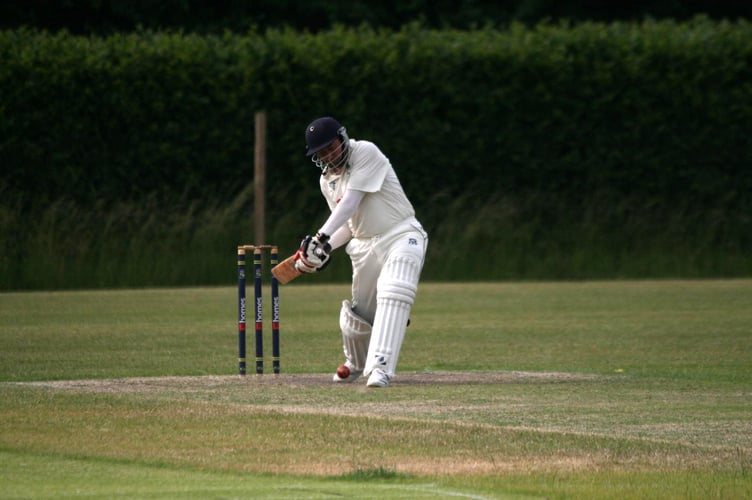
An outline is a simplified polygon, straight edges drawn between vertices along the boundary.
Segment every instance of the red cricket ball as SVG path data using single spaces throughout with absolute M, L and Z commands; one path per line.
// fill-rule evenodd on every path
M 342 379 L 347 379 L 350 375 L 350 370 L 348 366 L 343 364 L 339 366 L 336 372 L 338 377 Z

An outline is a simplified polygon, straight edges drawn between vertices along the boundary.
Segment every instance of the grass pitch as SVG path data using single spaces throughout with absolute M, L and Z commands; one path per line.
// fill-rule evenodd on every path
M 10 293 L 0 294 L 0 482 L 0 497 L 248 498 L 722 498 L 752 498 L 752 280 L 549 283 L 422 284 L 402 352 L 398 376 L 390 389 L 367 389 L 362 382 L 344 386 L 331 384 L 331 374 L 342 359 L 337 321 L 340 301 L 348 296 L 348 286 L 311 284 L 312 280 L 282 287 L 282 375 L 237 376 L 236 296 L 233 288 L 150 289 L 146 290 Z M 249 335 L 249 371 L 253 338 Z

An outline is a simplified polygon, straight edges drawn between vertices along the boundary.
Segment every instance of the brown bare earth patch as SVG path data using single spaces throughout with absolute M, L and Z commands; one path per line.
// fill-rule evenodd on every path
M 332 386 L 331 374 L 281 374 L 277 375 L 178 376 L 121 378 L 117 379 L 92 379 L 26 382 L 16 383 L 23 385 L 89 392 L 146 392 L 180 388 L 212 389 L 246 383 L 262 386 L 284 385 L 294 387 Z M 596 380 L 606 378 L 599 375 L 556 372 L 531 372 L 512 371 L 508 372 L 418 372 L 400 373 L 392 384 L 394 387 L 428 385 L 473 385 L 515 383 L 548 383 Z

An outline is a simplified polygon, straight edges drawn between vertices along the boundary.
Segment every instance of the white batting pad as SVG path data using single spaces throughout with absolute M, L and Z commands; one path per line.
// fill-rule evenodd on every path
M 392 378 L 395 374 L 397 363 L 412 305 L 415 299 L 422 263 L 412 256 L 403 255 L 387 262 L 378 281 L 377 306 L 364 374 L 369 375 L 374 368 L 378 367 L 382 369 Z
M 342 332 L 344 356 L 349 360 L 355 370 L 362 370 L 365 365 L 372 329 L 370 324 L 353 312 L 351 304 L 348 300 L 343 300 L 340 316 L 340 327 Z

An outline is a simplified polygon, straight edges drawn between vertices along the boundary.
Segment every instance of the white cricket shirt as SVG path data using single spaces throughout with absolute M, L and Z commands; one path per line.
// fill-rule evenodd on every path
M 347 189 L 357 190 L 365 193 L 358 207 L 348 221 L 349 226 L 354 238 L 369 238 L 383 233 L 398 224 L 414 216 L 415 212 L 405 193 L 389 160 L 372 142 L 350 139 L 349 144 L 351 151 L 347 169 L 338 179 L 327 179 L 325 175 L 320 177 L 320 188 L 331 210 L 335 208 Z

